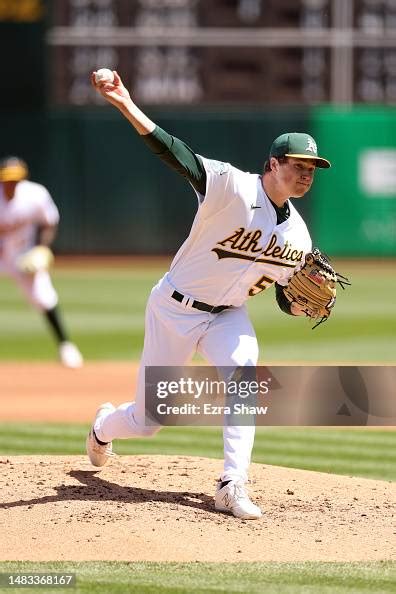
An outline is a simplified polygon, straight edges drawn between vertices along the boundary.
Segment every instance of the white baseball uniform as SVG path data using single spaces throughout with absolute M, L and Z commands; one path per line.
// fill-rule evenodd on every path
M 306 225 L 294 207 L 290 203 L 290 217 L 278 226 L 276 213 L 262 186 L 260 175 L 242 172 L 229 164 L 201 158 L 206 172 L 206 196 L 198 195 L 198 210 L 188 237 L 177 253 L 168 272 L 152 290 L 146 309 L 145 338 L 135 402 L 123 404 L 107 416 L 103 416 L 96 421 L 94 429 L 99 440 L 109 442 L 116 438 L 140 437 L 154 434 L 161 427 L 145 426 L 144 392 L 145 366 L 181 366 L 186 364 L 195 352 L 201 353 L 211 365 L 234 367 L 256 365 L 258 360 L 258 343 L 245 306 L 247 300 L 276 282 L 285 285 L 297 266 L 301 264 L 305 254 L 311 250 L 311 241 Z M 221 480 L 246 480 L 254 438 L 255 426 L 224 426 L 224 467 Z M 214 306 L 232 306 L 218 313 L 199 311 L 192 306 L 194 299 Z M 172 296 L 175 290 L 182 295 L 181 303 Z
M 39 184 L 25 180 L 18 182 L 15 190 L 15 194 L 10 201 L 5 198 L 2 185 L 0 182 L 0 271 L 14 278 L 21 288 L 30 302 L 39 310 L 49 310 L 55 307 L 58 301 L 58 296 L 53 286 L 48 272 L 43 270 L 33 274 L 21 273 L 16 264 L 17 258 L 34 246 L 37 227 L 57 225 L 59 218 L 58 210 L 46 188 Z

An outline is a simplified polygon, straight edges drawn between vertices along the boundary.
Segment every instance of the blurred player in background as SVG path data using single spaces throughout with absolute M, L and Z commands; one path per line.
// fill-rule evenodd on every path
M 60 315 L 57 293 L 54 288 L 48 270 L 54 258 L 49 248 L 55 237 L 59 220 L 59 212 L 48 191 L 44 186 L 27 180 L 28 168 L 25 162 L 17 157 L 7 157 L 0 160 L 0 274 L 7 274 L 15 280 L 31 304 L 43 313 L 57 342 L 60 361 L 68 368 L 80 368 L 84 361 L 79 350 L 69 339 Z

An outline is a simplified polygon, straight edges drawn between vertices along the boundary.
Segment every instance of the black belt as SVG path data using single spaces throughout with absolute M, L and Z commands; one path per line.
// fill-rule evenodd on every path
M 195 300 L 194 300 L 191 306 L 196 309 L 210 313 L 216 314 L 222 311 L 231 307 L 226 305 L 214 306 Z M 172 298 L 181 303 L 184 299 L 184 295 L 175 290 L 172 294 Z

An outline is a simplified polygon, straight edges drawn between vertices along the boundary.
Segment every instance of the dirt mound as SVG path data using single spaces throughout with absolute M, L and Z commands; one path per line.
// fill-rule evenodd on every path
M 97 471 L 83 456 L 2 456 L 0 460 L 0 489 L 3 497 L 0 506 L 0 523 L 7 538 L 0 543 L 0 560 L 68 560 L 233 561 L 303 561 L 308 560 L 351 561 L 387 560 L 396 558 L 396 543 L 394 526 L 396 487 L 394 483 L 253 464 L 250 472 L 252 483 L 249 487 L 252 497 L 265 512 L 261 520 L 245 521 L 213 511 L 215 480 L 221 469 L 222 461 L 180 456 L 132 456 L 116 457 L 109 466 Z

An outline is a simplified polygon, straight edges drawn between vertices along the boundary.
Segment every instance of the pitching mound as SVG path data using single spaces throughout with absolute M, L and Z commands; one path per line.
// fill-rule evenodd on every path
M 3 497 L 0 506 L 0 523 L 6 536 L 0 543 L 0 560 L 25 560 L 210 561 L 362 561 L 396 559 L 396 542 L 393 523 L 395 511 L 396 485 L 392 483 L 252 464 L 250 493 L 265 512 L 261 520 L 245 521 L 213 511 L 215 480 L 221 470 L 221 461 L 180 456 L 127 456 L 114 458 L 111 465 L 98 471 L 83 456 L 14 456 L 0 458 L 0 489 Z

